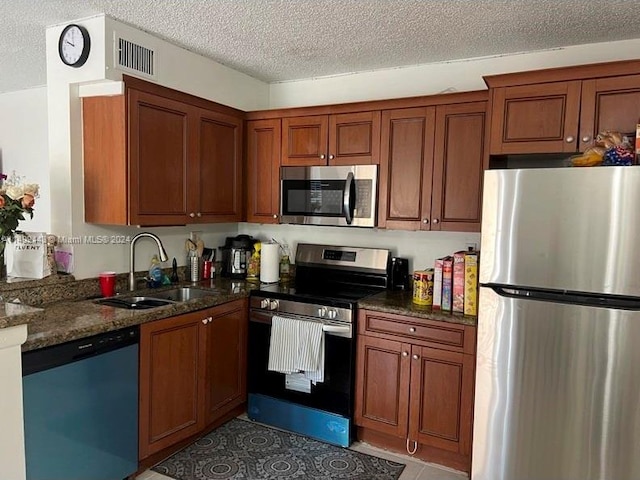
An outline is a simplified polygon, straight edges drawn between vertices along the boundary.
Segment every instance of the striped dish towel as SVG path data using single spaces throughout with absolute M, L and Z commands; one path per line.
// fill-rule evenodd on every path
M 287 374 L 302 371 L 308 379 L 315 383 L 324 381 L 324 335 L 322 329 L 322 323 L 277 316 L 272 316 L 272 323 L 269 355 L 268 370 L 275 371 Z

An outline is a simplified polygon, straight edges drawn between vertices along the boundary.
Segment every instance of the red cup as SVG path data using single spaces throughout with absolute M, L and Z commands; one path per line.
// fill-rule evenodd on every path
M 102 297 L 110 297 L 115 294 L 116 272 L 103 272 L 99 274 L 99 281 Z

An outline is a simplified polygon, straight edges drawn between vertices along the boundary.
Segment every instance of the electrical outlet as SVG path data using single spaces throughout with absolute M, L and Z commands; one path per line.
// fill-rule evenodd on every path
M 477 243 L 475 242 L 466 242 L 465 244 L 466 250 L 477 250 Z

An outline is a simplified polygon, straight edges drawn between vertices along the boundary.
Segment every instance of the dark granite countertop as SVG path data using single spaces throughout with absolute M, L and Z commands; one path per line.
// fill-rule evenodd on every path
M 404 315 L 436 321 L 441 321 L 472 326 L 477 326 L 477 317 L 473 316 L 467 316 L 460 314 L 454 314 L 438 310 L 434 310 L 429 306 L 423 306 L 417 305 L 412 302 L 412 292 L 406 291 L 385 291 L 358 301 L 359 308 L 387 313 Z
M 211 295 L 201 298 L 146 310 L 130 310 L 97 304 L 94 299 L 59 302 L 44 306 L 40 309 L 31 308 L 30 316 L 13 316 L 12 324 L 28 323 L 28 337 L 21 351 L 27 351 L 58 344 L 68 341 L 147 322 L 208 308 L 237 299 L 248 297 L 249 291 L 260 286 L 246 281 L 234 281 L 219 278 L 212 281 L 207 281 L 191 284 L 174 285 L 156 289 L 140 290 L 133 293 L 137 295 L 153 296 L 153 293 L 180 286 L 190 286 L 211 290 Z M 0 327 L 3 319 L 0 309 Z

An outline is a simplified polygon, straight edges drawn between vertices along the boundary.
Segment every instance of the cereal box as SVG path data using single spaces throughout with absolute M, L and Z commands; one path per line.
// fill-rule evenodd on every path
M 464 276 L 465 268 L 464 264 L 466 251 L 460 251 L 453 254 L 453 270 L 452 293 L 452 311 L 455 313 L 464 313 L 464 297 L 465 289 Z
M 467 315 L 477 316 L 478 279 L 478 251 L 470 251 L 465 253 L 464 262 L 464 314 Z
M 448 256 L 443 259 L 442 289 L 441 309 L 445 311 L 451 311 L 452 307 L 452 284 L 453 262 L 453 257 Z
M 435 310 L 439 310 L 441 308 L 442 300 L 442 285 L 443 263 L 444 259 L 435 259 L 434 278 L 434 289 L 433 304 L 432 308 Z

